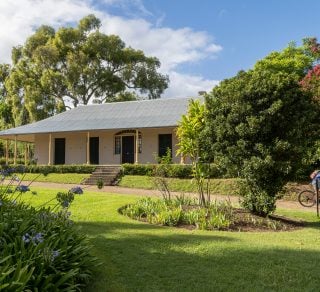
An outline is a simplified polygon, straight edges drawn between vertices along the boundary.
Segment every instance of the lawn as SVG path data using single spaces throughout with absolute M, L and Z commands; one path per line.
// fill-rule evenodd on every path
M 121 178 L 121 180 L 118 185 L 124 187 L 134 188 L 149 189 L 154 189 L 155 187 L 152 181 L 152 177 L 146 176 L 126 175 Z M 236 185 L 237 181 L 236 179 L 211 179 L 211 190 L 212 194 L 226 195 L 235 194 L 237 189 Z M 170 191 L 183 192 L 196 192 L 196 186 L 192 179 L 188 179 L 168 178 L 169 185 Z
M 72 216 L 81 230 L 88 235 L 93 246 L 93 254 L 99 258 L 101 265 L 97 269 L 94 279 L 86 291 L 214 291 L 318 291 L 320 283 L 320 270 L 319 266 L 320 258 L 320 223 L 312 213 L 279 210 L 280 213 L 302 218 L 309 221 L 308 227 L 292 232 L 274 232 L 252 233 L 195 231 L 150 225 L 135 221 L 118 214 L 117 209 L 126 204 L 135 201 L 138 197 L 130 195 L 118 195 L 102 193 L 86 193 L 77 197 L 71 208 Z M 53 191 L 34 187 L 38 195 L 25 194 L 24 199 L 35 204 L 41 204 L 55 195 Z
M 22 176 L 24 181 L 32 181 L 34 180 L 40 182 L 64 183 L 67 184 L 80 184 L 82 181 L 90 176 L 90 174 L 86 174 L 80 173 L 81 174 L 75 173 L 51 173 L 47 175 L 40 174 L 36 173 L 26 173 L 24 174 L 18 174 L 19 177 L 22 178 Z

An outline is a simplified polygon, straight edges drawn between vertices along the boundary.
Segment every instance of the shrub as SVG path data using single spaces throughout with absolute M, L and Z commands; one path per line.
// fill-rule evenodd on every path
M 90 249 L 84 236 L 80 234 L 68 217 L 68 213 L 64 211 L 54 213 L 48 208 L 44 208 L 36 209 L 22 203 L 15 203 L 5 198 L 1 197 L 0 216 L 1 227 L 0 232 L 0 278 L 1 288 L 10 291 L 21 291 L 38 289 L 39 291 L 78 290 L 87 282 L 91 274 L 91 268 L 94 263 L 94 259 L 89 254 Z
M 153 170 L 156 165 L 152 164 L 123 164 L 122 166 L 122 170 L 124 175 L 135 175 L 148 176 L 152 175 L 153 171 Z
M 0 187 L 0 290 L 11 291 L 80 291 L 90 278 L 92 273 L 91 269 L 96 263 L 96 259 L 90 255 L 90 247 L 85 236 L 80 233 L 70 219 L 68 209 L 76 194 L 81 194 L 82 189 L 74 188 L 67 192 L 59 192 L 56 198 L 59 202 L 54 208 L 44 207 L 35 208 L 20 201 L 22 194 L 30 190 L 29 186 L 25 186 L 18 182 L 18 186 L 14 188 L 15 176 L 11 176 L 11 179 L 7 186 Z M 9 168 L 2 171 L 2 180 L 11 174 L 13 170 Z
M 91 173 L 95 170 L 96 166 L 88 165 L 30 165 L 26 166 L 22 166 L 24 170 L 24 172 L 33 173 L 42 173 L 46 174 L 51 173 Z

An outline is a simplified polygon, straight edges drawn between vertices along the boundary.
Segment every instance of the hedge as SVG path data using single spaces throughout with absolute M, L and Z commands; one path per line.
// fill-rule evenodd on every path
M 17 169 L 16 170 L 16 172 L 35 173 L 91 173 L 95 170 L 96 166 L 88 165 L 36 165 L 29 165 L 25 166 L 23 165 L 19 165 L 13 168 Z
M 154 174 L 156 168 L 162 167 L 166 167 L 166 176 L 174 178 L 192 178 L 192 165 L 188 164 L 183 165 L 181 164 L 172 164 L 168 165 L 154 164 L 137 164 L 139 165 L 131 164 L 123 164 L 122 169 L 123 175 L 131 175 L 150 176 Z M 223 177 L 223 175 L 215 165 L 211 165 L 211 177 L 214 178 Z

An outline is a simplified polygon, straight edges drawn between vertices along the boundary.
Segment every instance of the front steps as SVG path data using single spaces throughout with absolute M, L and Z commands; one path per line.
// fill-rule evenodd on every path
M 82 184 L 89 185 L 97 185 L 98 180 L 102 180 L 104 184 L 108 186 L 113 185 L 116 183 L 118 177 L 119 177 L 121 170 L 121 166 L 119 165 L 105 165 L 101 166 L 97 166 L 95 170 L 91 175 L 91 176 L 82 182 Z

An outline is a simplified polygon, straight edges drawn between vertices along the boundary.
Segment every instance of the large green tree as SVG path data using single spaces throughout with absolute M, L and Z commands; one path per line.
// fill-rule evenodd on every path
M 313 101 L 310 94 L 301 89 L 298 76 L 303 76 L 303 71 L 311 65 L 307 62 L 297 62 L 292 56 L 284 57 L 288 52 L 286 49 L 283 53 L 272 54 L 257 63 L 253 70 L 246 72 L 241 72 L 233 78 L 222 81 L 220 85 L 214 88 L 206 98 L 207 110 L 205 137 L 207 138 L 206 144 L 213 160 L 232 175 L 238 175 L 244 179 L 240 190 L 243 197 L 243 205 L 255 213 L 265 215 L 275 210 L 276 200 L 285 183 L 291 178 L 293 173 L 300 167 L 306 149 L 314 142 L 320 120 L 319 108 Z M 306 59 L 299 52 L 299 58 Z
M 8 92 L 5 84 L 7 79 L 10 74 L 10 65 L 8 64 L 0 64 L 0 129 L 3 129 L 7 128 L 12 127 L 13 123 L 12 108 L 8 103 L 7 100 L 8 96 Z
M 26 109 L 32 122 L 64 110 L 68 104 L 75 107 L 81 104 L 87 105 L 90 101 L 101 102 L 129 99 L 135 98 L 133 94 L 127 92 L 134 91 L 147 95 L 150 99 L 159 97 L 168 85 L 168 77 L 157 72 L 160 65 L 159 59 L 152 57 L 147 57 L 142 51 L 127 47 L 123 41 L 116 35 L 107 35 L 99 31 L 101 21 L 93 15 L 89 15 L 81 20 L 76 27 L 62 27 L 56 31 L 52 28 L 47 26 L 40 27 L 34 34 L 29 37 L 23 46 L 14 48 L 12 52 L 12 64 L 11 72 L 6 84 L 16 120 L 23 122 L 19 116 L 22 108 Z

